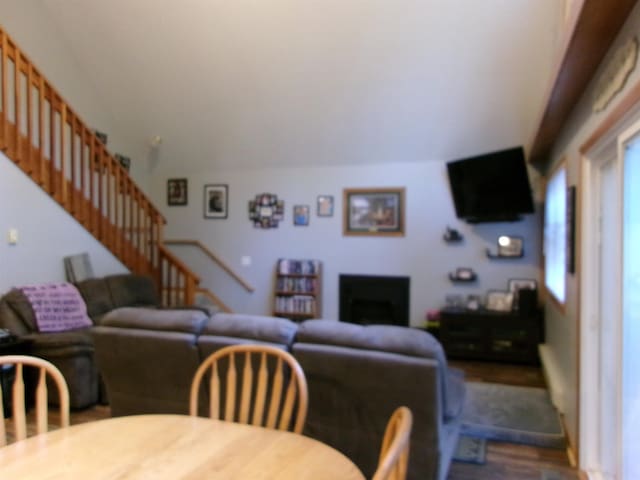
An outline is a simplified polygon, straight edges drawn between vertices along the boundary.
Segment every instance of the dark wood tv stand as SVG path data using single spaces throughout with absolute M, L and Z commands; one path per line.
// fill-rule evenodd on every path
M 440 311 L 440 341 L 448 357 L 452 359 L 479 360 L 534 364 L 539 364 L 538 345 L 544 341 L 544 327 L 542 311 L 538 310 L 530 313 L 506 312 L 499 312 L 487 310 L 481 310 L 475 311 L 463 309 L 450 309 L 446 308 Z

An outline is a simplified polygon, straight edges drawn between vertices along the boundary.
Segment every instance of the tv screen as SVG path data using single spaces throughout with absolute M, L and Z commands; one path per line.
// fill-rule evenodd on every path
M 453 161 L 447 163 L 448 175 L 457 217 L 472 223 L 485 222 L 514 221 L 520 219 L 521 214 L 534 213 L 534 207 L 524 155 L 523 147 L 518 147 Z

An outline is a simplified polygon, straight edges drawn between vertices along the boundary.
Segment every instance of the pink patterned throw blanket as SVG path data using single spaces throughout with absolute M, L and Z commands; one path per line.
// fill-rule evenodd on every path
M 92 322 L 88 316 L 86 305 L 78 290 L 70 282 L 57 283 L 43 284 L 19 287 L 31 304 L 34 312 L 37 326 L 40 332 L 57 332 L 92 326 Z

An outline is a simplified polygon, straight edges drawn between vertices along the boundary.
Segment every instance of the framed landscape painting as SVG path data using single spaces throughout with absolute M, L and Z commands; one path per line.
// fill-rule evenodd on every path
M 394 236 L 405 236 L 405 188 L 358 188 L 356 189 L 343 189 L 343 206 L 344 210 L 343 235 Z

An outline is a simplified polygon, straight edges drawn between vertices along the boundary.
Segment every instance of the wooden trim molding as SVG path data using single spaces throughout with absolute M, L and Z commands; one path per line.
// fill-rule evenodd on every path
M 578 102 L 635 4 L 638 0 L 613 0 L 605 2 L 601 0 L 584 0 L 582 6 L 568 34 L 551 88 L 546 99 L 544 109 L 532 143 L 529 149 L 528 161 L 539 167 L 546 166 L 549 160 L 549 155 L 557 138 L 575 106 Z

